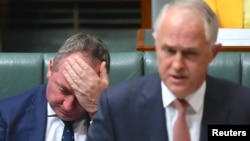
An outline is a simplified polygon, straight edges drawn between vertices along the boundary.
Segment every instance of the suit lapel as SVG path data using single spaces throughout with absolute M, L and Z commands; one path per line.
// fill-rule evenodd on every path
M 163 107 L 161 92 L 161 88 L 160 79 L 158 75 L 157 74 L 157 78 L 156 75 L 154 77 L 150 77 L 150 78 L 145 84 L 145 86 L 142 92 L 143 92 L 143 97 L 141 102 L 141 106 L 143 111 L 143 117 L 145 125 L 145 128 L 147 131 L 148 140 L 151 141 L 168 141 L 167 131 L 166 128 L 165 111 Z
M 200 141 L 205 141 L 208 139 L 207 132 L 208 126 L 206 125 L 213 124 L 226 124 L 228 117 L 230 112 L 228 107 L 224 105 L 223 107 L 221 103 L 223 102 L 223 101 L 226 94 L 221 91 L 223 91 L 221 87 L 220 89 L 220 85 L 217 85 L 215 81 L 210 77 L 208 75 L 207 79 L 207 83 L 205 95 L 204 107 L 202 120 L 201 127 L 201 137 Z
M 26 110 L 26 121 L 28 129 L 28 133 L 29 141 L 44 141 L 45 139 L 46 124 L 47 118 L 47 103 L 45 90 L 46 88 L 45 86 L 44 89 L 41 90 L 35 94 L 33 100 L 31 101 L 31 105 L 29 109 Z

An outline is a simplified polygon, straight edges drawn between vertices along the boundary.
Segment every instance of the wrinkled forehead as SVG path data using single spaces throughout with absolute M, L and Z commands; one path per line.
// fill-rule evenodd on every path
M 204 24 L 203 16 L 202 15 L 200 11 L 196 9 L 189 9 L 188 7 L 172 6 L 167 10 L 166 11 L 166 16 L 165 14 L 163 22 L 167 22 L 169 21 L 177 23 L 183 21 L 181 22 L 189 23 L 198 22 L 196 21 L 202 22 L 199 24 Z
M 194 16 L 192 12 L 188 12 L 191 10 L 181 10 L 177 8 L 179 7 L 174 7 L 170 9 L 169 10 L 167 14 L 164 18 L 161 25 L 160 25 L 158 33 L 167 33 L 174 34 L 185 33 L 185 32 L 191 35 L 193 35 L 192 31 L 193 32 L 199 32 L 204 33 L 204 22 L 202 18 L 198 16 Z

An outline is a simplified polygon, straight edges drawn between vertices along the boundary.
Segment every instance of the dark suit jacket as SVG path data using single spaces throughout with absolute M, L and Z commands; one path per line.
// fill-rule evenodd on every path
M 46 86 L 44 85 L 20 94 L 4 99 L 0 101 L 0 141 L 44 141 L 45 137 L 46 124 L 47 112 L 46 87 Z
M 109 88 L 101 95 L 100 103 L 96 114 L 93 119 L 92 124 L 89 129 L 87 141 L 168 141 L 167 129 L 166 128 L 165 112 L 162 101 L 160 79 L 158 74 L 147 76 L 128 82 L 123 83 Z M 250 90 L 237 84 L 224 80 L 208 76 L 206 79 L 207 85 L 205 93 L 204 109 L 201 126 L 200 141 L 207 141 L 207 124 L 250 124 Z
M 47 108 L 46 89 L 46 85 L 43 85 L 23 93 L 4 99 L 0 101 L 0 141 L 45 141 L 45 136 L 47 117 Z M 88 115 L 87 120 L 90 120 Z

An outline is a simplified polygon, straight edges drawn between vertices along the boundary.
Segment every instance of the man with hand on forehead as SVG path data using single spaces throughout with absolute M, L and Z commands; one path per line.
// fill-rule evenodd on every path
M 85 140 L 91 116 L 96 112 L 99 99 L 101 92 L 108 87 L 109 83 L 108 77 L 108 73 L 110 66 L 110 55 L 106 46 L 101 40 L 93 36 L 81 33 L 69 37 L 60 48 L 54 58 L 50 59 L 47 74 L 48 83 L 14 96 L 11 96 L 0 101 L 0 141 L 26 141 L 30 140 L 37 141 L 66 141 L 69 136 L 71 141 L 83 141 Z

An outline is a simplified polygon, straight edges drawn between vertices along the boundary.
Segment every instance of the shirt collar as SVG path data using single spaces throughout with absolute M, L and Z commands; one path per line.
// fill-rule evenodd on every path
M 47 116 L 56 116 L 56 114 L 54 110 L 52 108 L 48 102 L 47 103 Z
M 206 81 L 204 81 L 197 91 L 196 91 L 188 96 L 188 97 L 185 98 L 186 100 L 189 104 L 192 109 L 196 112 L 197 112 L 201 109 L 204 102 L 204 98 L 206 86 Z M 161 81 L 162 97 L 163 103 L 163 107 L 165 108 L 169 106 L 176 98 L 174 94 L 170 91 L 164 83 L 165 82 Z

